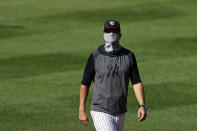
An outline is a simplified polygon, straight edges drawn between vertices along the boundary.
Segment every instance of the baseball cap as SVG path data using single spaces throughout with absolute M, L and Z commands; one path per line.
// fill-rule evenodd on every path
M 119 30 L 117 31 L 121 32 L 120 27 L 120 23 L 118 21 L 114 20 L 109 20 L 105 22 L 104 25 L 104 32 L 107 30 L 112 29 L 115 30 Z

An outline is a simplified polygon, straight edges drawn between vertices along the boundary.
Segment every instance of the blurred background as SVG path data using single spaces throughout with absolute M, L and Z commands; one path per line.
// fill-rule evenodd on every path
M 79 91 L 83 73 L 86 62 L 90 53 L 96 50 L 98 46 L 104 43 L 103 36 L 103 25 L 106 20 L 113 19 L 118 20 L 121 25 L 122 34 L 121 45 L 129 49 L 135 53 L 138 63 L 140 74 L 145 88 L 146 104 L 149 106 L 147 119 L 141 123 L 137 122 L 137 116 L 138 104 L 130 82 L 127 108 L 128 108 L 125 125 L 125 131 L 189 131 L 195 131 L 197 128 L 197 94 L 196 68 L 197 62 L 197 30 L 196 26 L 197 16 L 197 0 L 106 0 L 19 0 L 0 0 L 0 131 L 91 131 L 95 130 L 90 116 L 90 122 L 87 127 L 83 126 L 78 119 Z M 91 101 L 91 87 L 86 105 L 88 114 Z

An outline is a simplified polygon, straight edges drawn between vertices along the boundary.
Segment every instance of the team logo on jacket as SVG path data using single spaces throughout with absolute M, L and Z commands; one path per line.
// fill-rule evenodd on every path
M 110 77 L 108 76 L 112 75 L 112 77 L 119 76 L 119 66 L 117 64 L 113 65 L 111 64 L 113 63 L 109 63 L 107 67 L 108 71 L 107 73 L 107 77 Z

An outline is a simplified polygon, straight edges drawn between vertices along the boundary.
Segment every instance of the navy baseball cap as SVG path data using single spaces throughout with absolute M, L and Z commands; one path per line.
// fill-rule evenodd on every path
M 104 25 L 104 32 L 109 29 L 117 30 L 117 31 L 121 32 L 120 27 L 120 23 L 118 21 L 114 20 L 109 20 L 105 22 Z

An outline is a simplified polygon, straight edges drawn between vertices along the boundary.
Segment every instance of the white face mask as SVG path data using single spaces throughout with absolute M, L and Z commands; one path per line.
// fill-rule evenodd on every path
M 121 46 L 120 46 L 119 42 L 121 35 L 116 33 L 104 33 L 104 40 L 106 41 L 105 46 L 105 51 L 110 52 L 116 51 L 120 50 Z
M 111 33 L 113 32 L 109 33 L 104 33 L 104 39 L 107 43 L 111 43 L 118 42 L 120 39 L 120 35 L 116 33 Z

